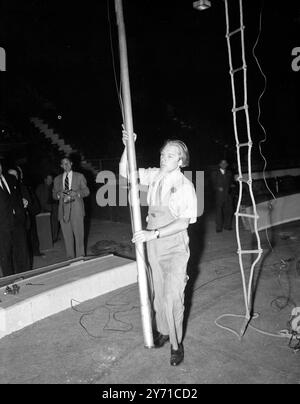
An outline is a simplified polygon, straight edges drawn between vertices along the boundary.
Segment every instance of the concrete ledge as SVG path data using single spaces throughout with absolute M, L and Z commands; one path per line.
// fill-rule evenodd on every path
M 300 219 L 300 194 L 298 193 L 276 198 L 278 199 L 261 202 L 256 205 L 257 211 L 259 217 L 257 225 L 259 231 L 275 226 L 285 223 L 295 221 Z M 255 230 L 254 227 L 254 223 L 253 219 L 245 218 L 248 222 L 248 226 L 251 230 L 252 234 Z M 253 214 L 253 210 L 251 206 L 246 208 L 246 213 Z
M 28 277 L 29 272 L 25 274 L 25 278 L 17 283 L 20 288 L 18 295 L 4 295 L 5 287 L 0 288 L 0 338 L 13 332 L 21 329 L 33 323 L 71 307 L 71 300 L 74 299 L 72 303 L 74 305 L 114 290 L 137 282 L 137 269 L 136 262 L 125 258 L 110 255 L 85 261 L 75 262 L 63 267 L 31 277 Z

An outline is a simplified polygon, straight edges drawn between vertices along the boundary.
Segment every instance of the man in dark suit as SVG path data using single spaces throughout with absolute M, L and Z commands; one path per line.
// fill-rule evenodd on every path
M 224 159 L 220 161 L 218 169 L 212 172 L 212 180 L 213 188 L 215 193 L 216 225 L 216 231 L 220 232 L 224 229 L 228 230 L 232 230 L 233 204 L 232 190 L 233 186 L 233 177 L 232 173 L 228 169 L 228 162 Z
M 85 255 L 84 246 L 84 221 L 85 211 L 83 198 L 87 197 L 90 193 L 86 180 L 83 174 L 72 170 L 72 162 L 67 156 L 61 160 L 61 167 L 64 171 L 64 173 L 54 178 L 53 197 L 55 200 L 59 200 L 58 215 L 65 243 L 67 258 L 71 259 L 71 258 L 83 256 Z M 75 238 L 75 248 L 74 250 L 74 240 Z
M 3 164 L 0 160 L 0 242 L 0 276 L 6 276 L 25 271 L 30 270 L 30 263 L 26 236 L 25 221 L 26 219 L 24 206 L 26 206 L 27 201 L 22 199 L 16 179 L 10 175 L 3 175 Z

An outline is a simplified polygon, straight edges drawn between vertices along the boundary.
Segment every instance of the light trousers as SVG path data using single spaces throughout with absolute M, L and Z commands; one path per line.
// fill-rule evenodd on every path
M 188 277 L 186 273 L 188 260 L 190 255 L 188 243 L 189 239 L 187 230 L 173 235 L 159 239 L 152 240 L 147 243 L 147 251 L 149 263 L 151 268 L 154 293 L 154 306 L 156 325 L 158 331 L 162 334 L 169 335 L 171 344 L 174 349 L 178 349 L 178 344 L 182 343 L 184 308 L 184 292 Z
M 71 259 L 72 258 L 83 256 L 85 255 L 84 246 L 84 217 L 79 217 L 71 214 L 70 220 L 66 222 L 64 220 L 60 220 L 61 229 L 63 234 L 65 245 L 67 258 Z M 75 248 L 73 247 L 75 243 Z

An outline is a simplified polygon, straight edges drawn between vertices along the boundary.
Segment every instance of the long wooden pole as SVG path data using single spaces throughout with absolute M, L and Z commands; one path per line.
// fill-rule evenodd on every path
M 127 149 L 127 155 L 129 171 L 130 191 L 130 202 L 132 206 L 132 222 L 134 232 L 142 230 L 137 170 L 135 148 L 133 136 L 133 125 L 131 101 L 129 75 L 127 51 L 126 35 L 123 12 L 122 0 L 115 0 L 115 7 L 117 19 L 119 42 L 120 62 L 122 94 L 124 110 L 125 128 L 128 134 Z M 150 348 L 154 347 L 153 340 L 151 314 L 151 310 L 148 291 L 147 269 L 143 243 L 136 243 L 135 245 L 140 299 L 144 338 L 145 347 Z

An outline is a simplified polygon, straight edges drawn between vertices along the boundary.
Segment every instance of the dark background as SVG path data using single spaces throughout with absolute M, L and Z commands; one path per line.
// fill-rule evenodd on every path
M 88 0 L 84 2 L 33 0 L 24 1 L 2 0 L 0 15 L 0 44 L 7 52 L 7 71 L 1 73 L 1 120 L 17 127 L 20 132 L 30 116 L 40 115 L 49 117 L 61 133 L 81 144 L 86 156 L 92 158 L 118 157 L 122 151 L 121 134 L 122 117 L 118 97 L 120 82 L 118 41 L 113 0 Z M 134 128 L 138 135 L 137 154 L 149 163 L 157 161 L 158 149 L 166 138 L 177 137 L 185 141 L 191 150 L 192 167 L 204 168 L 224 157 L 235 163 L 235 144 L 231 113 L 232 101 L 227 48 L 225 35 L 226 29 L 223 0 L 213 0 L 211 9 L 200 12 L 193 8 L 192 1 L 124 0 L 123 4 L 126 27 Z M 261 100 L 261 120 L 268 138 L 261 146 L 269 165 L 299 165 L 299 93 L 300 73 L 292 70 L 292 49 L 299 46 L 300 6 L 295 2 L 274 2 L 258 0 L 244 1 L 244 14 L 251 134 L 254 141 L 253 161 L 263 162 L 257 146 L 266 135 L 258 123 L 258 99 L 267 85 Z M 232 30 L 239 26 L 238 15 L 235 10 L 238 1 L 230 1 Z M 253 48 L 259 34 L 260 15 L 262 20 L 260 36 L 254 52 L 267 79 L 266 84 L 253 55 Z

